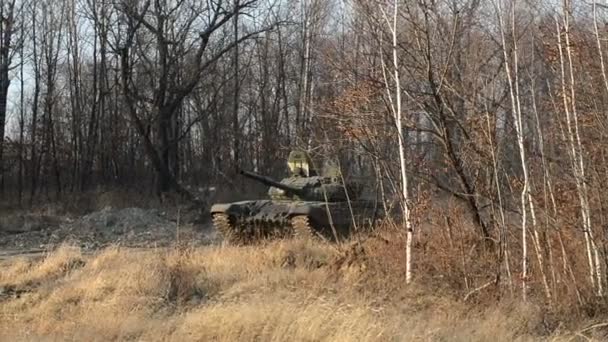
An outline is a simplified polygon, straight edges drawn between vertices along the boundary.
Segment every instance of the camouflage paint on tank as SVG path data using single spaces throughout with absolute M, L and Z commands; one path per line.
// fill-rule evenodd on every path
M 353 228 L 366 219 L 373 219 L 377 208 L 375 202 L 361 199 L 362 186 L 356 182 L 343 183 L 337 174 L 320 176 L 313 167 L 307 154 L 302 151 L 291 151 L 288 161 L 290 176 L 279 181 L 248 171 L 241 171 L 241 175 L 262 183 L 269 187 L 268 194 L 269 199 L 265 199 L 215 204 L 210 208 L 217 228 L 223 235 L 238 236 L 240 241 L 261 237 L 268 237 L 274 235 L 291 235 L 297 230 L 308 230 L 313 234 L 332 239 L 347 236 Z

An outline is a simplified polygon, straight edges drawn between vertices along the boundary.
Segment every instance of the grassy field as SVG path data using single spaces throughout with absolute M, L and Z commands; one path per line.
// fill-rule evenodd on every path
M 412 285 L 404 286 L 400 243 L 371 238 L 360 245 L 338 246 L 309 241 L 285 240 L 245 247 L 210 246 L 195 249 L 175 247 L 167 250 L 135 250 L 110 248 L 94 255 L 83 255 L 79 249 L 65 246 L 39 260 L 13 259 L 4 262 L 0 274 L 0 341 L 95 341 L 118 340 L 161 341 L 484 341 L 542 340 L 553 341 L 583 340 L 581 336 L 592 337 L 601 321 L 574 319 L 569 321 L 551 320 L 551 314 L 540 305 L 523 305 L 518 300 L 496 299 L 492 296 L 470 295 L 466 301 L 449 278 L 436 279 L 429 271 Z

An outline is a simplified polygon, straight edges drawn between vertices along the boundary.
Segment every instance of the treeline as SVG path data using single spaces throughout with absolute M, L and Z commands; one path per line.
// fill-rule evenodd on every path
M 284 165 L 276 160 L 309 131 L 313 65 L 311 39 L 319 30 L 311 12 L 317 5 L 302 5 L 268 1 L 104 1 L 98 0 L 32 1 L 2 0 L 2 58 L 3 100 L 0 137 L 4 135 L 2 161 L 2 188 L 18 198 L 34 197 L 41 192 L 59 196 L 63 192 L 82 191 L 103 185 L 148 186 L 160 192 L 183 190 L 181 184 L 213 184 L 231 176 L 237 166 L 250 166 L 266 173 Z
M 417 1 L 329 0 L 272 1 L 268 0 L 195 1 L 191 0 L 48 0 L 32 1 L 2 0 L 0 63 L 0 167 L 3 196 L 20 201 L 107 186 L 149 187 L 158 193 L 177 191 L 188 197 L 187 185 L 230 185 L 241 166 L 275 176 L 281 175 L 289 148 L 306 147 L 314 156 L 332 159 L 347 172 L 367 175 L 386 205 L 401 205 L 410 241 L 417 238 L 420 201 L 436 194 L 458 198 L 474 216 L 473 233 L 496 246 L 497 267 L 484 275 L 508 289 L 515 282 L 525 294 L 536 288 L 549 302 L 560 296 L 575 298 L 580 305 L 605 292 L 608 254 L 606 237 L 608 89 L 606 66 L 608 8 L 595 2 L 567 1 L 556 3 L 508 0 Z M 585 280 L 574 277 L 575 269 L 586 269 Z

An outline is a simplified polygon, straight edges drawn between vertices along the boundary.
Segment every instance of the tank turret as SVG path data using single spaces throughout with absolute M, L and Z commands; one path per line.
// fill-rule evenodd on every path
M 305 197 L 305 192 L 300 188 L 281 183 L 269 177 L 264 176 L 250 171 L 240 170 L 240 174 L 246 177 L 257 181 L 269 187 L 269 194 L 272 198 L 274 193 L 286 194 L 282 197 L 296 197 L 300 198 Z M 277 190 L 272 191 L 275 187 Z
M 290 173 L 288 177 L 283 179 L 279 182 L 271 178 L 247 171 L 241 171 L 242 175 L 255 180 L 269 187 L 268 194 L 271 199 L 282 200 L 317 201 L 326 202 L 339 202 L 349 200 L 354 200 L 360 197 L 362 187 L 357 182 L 349 182 L 343 183 L 339 171 L 335 168 L 321 175 L 316 170 L 308 153 L 301 150 L 294 150 L 290 152 L 287 162 L 287 165 Z
M 267 177 L 253 172 L 241 170 L 240 174 L 244 176 L 257 181 L 269 187 L 268 194 L 271 199 L 275 199 L 309 201 L 335 202 L 348 200 L 348 198 L 343 184 L 329 177 L 316 176 L 304 177 L 295 175 L 281 180 L 280 182 Z M 356 196 L 356 194 L 349 194 L 349 196 Z

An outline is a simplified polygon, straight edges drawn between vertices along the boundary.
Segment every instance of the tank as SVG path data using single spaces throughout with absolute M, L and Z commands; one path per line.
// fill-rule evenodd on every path
M 302 238 L 318 238 L 335 241 L 349 236 L 355 227 L 361 227 L 367 222 L 375 220 L 377 207 L 375 201 L 362 199 L 363 186 L 357 182 L 342 182 L 339 172 L 335 168 L 321 176 L 315 170 L 306 151 L 291 151 L 288 160 L 289 176 L 279 181 L 250 171 L 241 170 L 240 175 L 268 186 L 267 198 L 264 199 L 214 204 L 210 209 L 215 227 L 227 243 L 245 243 L 261 239 L 292 236 Z

